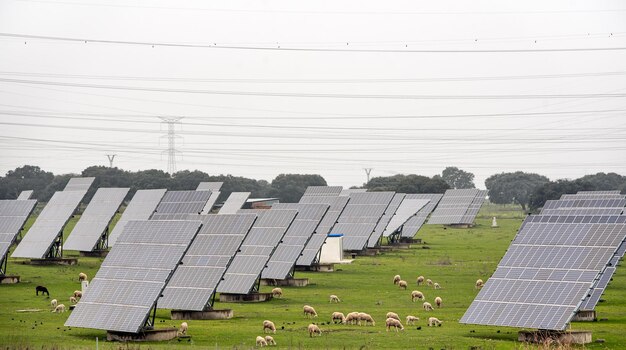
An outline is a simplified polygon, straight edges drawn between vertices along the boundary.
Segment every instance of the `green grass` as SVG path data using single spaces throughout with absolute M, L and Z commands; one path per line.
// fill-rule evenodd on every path
M 409 349 L 513 349 L 532 348 L 516 342 L 518 329 L 458 324 L 459 320 L 477 293 L 473 286 L 477 278 L 487 279 L 493 272 L 522 222 L 522 218 L 499 218 L 499 229 L 490 228 L 492 210 L 488 210 L 472 229 L 445 229 L 437 225 L 424 227 L 417 236 L 427 243 L 371 257 L 358 257 L 352 264 L 337 265 L 334 273 L 297 273 L 296 277 L 310 278 L 310 285 L 302 288 L 283 288 L 285 298 L 257 304 L 237 303 L 217 303 L 216 308 L 233 308 L 235 315 L 234 319 L 217 321 L 188 321 L 191 340 L 129 345 L 130 348 L 179 349 L 193 348 L 206 349 L 248 349 L 254 347 L 255 336 L 262 334 L 262 320 L 273 320 L 279 330 L 274 336 L 280 348 L 325 349 L 382 349 L 386 348 Z M 68 306 L 71 293 L 79 288 L 78 273 L 84 272 L 93 277 L 103 259 L 79 258 L 79 265 L 67 267 L 23 265 L 16 259 L 10 259 L 9 272 L 21 275 L 22 284 L 0 286 L 0 348 L 45 349 L 95 348 L 95 337 L 100 338 L 100 349 L 124 349 L 127 345 L 101 341 L 106 335 L 104 331 L 89 329 L 69 328 L 62 326 L 68 315 L 50 313 L 48 297 L 35 297 L 34 286 L 46 285 L 52 296 Z M 619 269 L 604 298 L 608 300 L 597 307 L 598 316 L 609 320 L 590 323 L 573 323 L 572 329 L 592 329 L 594 338 L 606 339 L 604 344 L 592 343 L 585 348 L 596 349 L 624 347 L 626 324 L 626 279 Z M 301 313 L 304 303 L 314 306 L 320 316 L 313 321 L 319 323 L 329 322 L 332 311 L 350 312 L 357 311 L 370 313 L 376 321 L 376 327 L 322 324 L 323 337 L 309 338 L 306 328 L 309 322 Z M 385 332 L 384 315 L 392 310 L 403 318 L 409 314 L 420 317 L 419 326 L 407 326 L 403 333 Z M 413 289 L 421 290 L 431 304 L 437 295 L 443 298 L 444 307 L 428 313 L 422 310 L 421 303 L 411 303 L 410 294 Z M 420 274 L 439 283 L 444 288 L 437 291 L 425 286 L 416 287 L 415 280 Z M 181 322 L 169 320 L 169 310 L 158 310 L 157 327 L 176 326 Z M 409 282 L 409 290 L 403 291 L 391 283 L 396 273 Z M 426 327 L 426 321 L 432 315 L 444 321 L 443 327 Z M 337 294 L 343 301 L 339 304 L 328 304 L 329 294 Z M 21 313 L 16 310 L 38 308 L 40 312 Z M 262 287 L 262 291 L 270 291 L 272 287 Z

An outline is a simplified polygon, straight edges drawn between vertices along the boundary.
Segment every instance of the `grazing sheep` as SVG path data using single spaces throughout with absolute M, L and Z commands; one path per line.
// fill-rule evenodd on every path
M 399 314 L 397 314 L 393 312 L 388 312 L 386 315 L 386 319 L 391 318 L 393 318 L 399 321 L 400 321 L 400 319 L 398 315 Z
M 441 289 L 441 287 L 439 283 L 434 283 L 433 285 L 434 289 Z
M 343 324 L 346 323 L 346 318 L 343 313 L 339 312 L 333 312 L 331 317 L 331 321 L 334 323 L 338 323 L 335 321 L 339 320 L 338 321 Z
M 442 304 L 442 298 L 440 297 L 436 297 L 435 300 L 434 300 L 438 308 L 441 308 Z
M 404 328 L 400 321 L 394 318 L 387 318 L 386 321 L 386 329 L 388 333 L 391 327 L 394 327 L 396 332 L 398 332 L 398 328 L 403 331 L 405 329 Z
M 260 336 L 257 336 L 256 339 L 256 346 L 263 347 L 268 345 L 267 342 L 264 337 Z
M 394 286 L 395 284 L 399 284 L 397 283 L 401 280 L 401 276 L 399 275 L 395 275 L 393 279 Z
M 475 289 L 481 289 L 484 285 L 484 283 L 482 279 L 478 279 L 475 284 Z
M 62 313 L 66 311 L 65 306 L 64 304 L 58 304 L 52 312 L 55 313 Z
M 366 327 L 369 322 L 372 326 L 375 326 L 375 322 L 373 318 L 369 314 L 365 313 L 358 313 L 358 325 L 361 325 L 361 321 L 364 321 L 364 325 L 365 323 Z
M 438 319 L 434 317 L 430 317 L 428 321 L 428 326 L 441 326 L 443 322 Z
M 282 298 L 283 294 L 282 289 L 277 287 L 277 288 L 272 289 L 272 296 L 276 298 Z
M 351 312 L 346 315 L 345 322 L 343 323 L 349 324 L 353 324 L 351 325 L 357 324 L 359 319 L 358 316 L 359 313 L 357 312 Z
M 317 325 L 313 324 L 309 324 L 308 326 L 308 330 L 310 337 L 313 337 L 313 334 L 319 334 L 319 336 L 323 335 L 320 329 Z
M 44 286 L 36 286 L 36 294 L 38 297 L 38 293 L 41 292 L 42 292 L 42 295 L 46 295 L 49 296 L 49 294 L 48 289 Z
M 72 295 L 69 299 L 69 300 L 71 304 L 75 304 L 79 301 L 76 300 L 78 299 L 73 296 Z
M 276 329 L 275 325 L 272 321 L 266 320 L 264 320 L 263 323 L 263 330 L 265 334 L 267 330 L 275 334 L 276 333 Z
M 406 290 L 407 286 L 407 282 L 403 280 L 402 280 L 398 282 L 398 285 L 400 289 L 402 289 Z
M 56 307 L 58 303 L 57 299 L 52 299 L 50 302 L 50 304 L 52 308 L 52 309 L 56 308 Z
M 303 308 L 303 312 L 306 317 L 313 318 L 318 316 L 314 308 L 308 305 L 304 305 Z
M 267 343 L 267 345 L 273 345 L 273 346 L 277 345 L 273 337 L 268 335 L 266 337 L 265 335 L 265 340 Z
M 424 276 L 419 276 L 417 279 L 417 285 L 421 285 L 424 281 Z
M 75 292 L 74 290 L 73 296 L 76 298 L 82 298 L 82 291 L 76 290 Z
M 330 295 L 329 300 L 330 298 L 330 303 L 334 302 L 338 303 L 342 301 L 335 295 Z
M 86 274 L 81 272 L 80 274 L 79 272 L 79 281 L 87 281 L 87 276 Z
M 409 325 L 414 325 L 416 321 L 419 321 L 419 318 L 412 315 L 408 315 L 406 318 L 406 324 Z
M 425 299 L 424 294 L 420 291 L 414 290 L 413 292 L 412 290 L 411 297 L 412 301 L 415 302 L 415 300 L 423 300 Z
M 188 326 L 187 322 L 182 322 L 180 326 L 179 332 L 179 335 L 186 335 L 188 328 Z
M 433 285 L 433 281 L 431 279 L 427 279 L 426 282 L 426 283 L 428 286 L 432 286 Z
M 424 302 L 423 304 L 423 308 L 427 311 L 431 311 L 433 310 L 433 306 L 428 302 Z

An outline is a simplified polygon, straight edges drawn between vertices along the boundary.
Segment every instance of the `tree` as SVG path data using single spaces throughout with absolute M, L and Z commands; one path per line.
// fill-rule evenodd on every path
M 587 175 L 580 178 L 580 180 L 588 182 L 592 184 L 595 190 L 619 190 L 623 192 L 626 191 L 626 177 L 615 173 L 603 173 L 602 172 L 592 175 Z
M 452 188 L 457 189 L 476 188 L 473 182 L 474 174 L 462 170 L 456 167 L 446 167 L 442 172 L 441 178 Z
M 176 172 L 172 176 L 172 181 L 171 188 L 175 190 L 195 190 L 200 182 L 206 182 L 210 181 L 210 176 L 206 173 L 198 170 L 192 171 L 186 170 Z
M 370 191 L 394 191 L 400 193 L 443 193 L 450 186 L 440 178 L 431 178 L 424 176 L 412 174 L 408 175 L 400 174 L 388 177 L 374 177 L 364 186 Z
M 314 174 L 281 174 L 271 181 L 271 196 L 279 198 L 281 202 L 292 203 L 297 203 L 300 199 L 308 186 L 326 186 L 327 184 L 325 180 L 322 176 Z
M 530 210 L 536 210 L 544 205 L 547 200 L 559 199 L 562 194 L 574 194 L 580 191 L 585 191 L 596 190 L 590 182 L 580 179 L 575 180 L 559 180 L 546 183 L 535 189 L 530 199 Z
M 25 166 L 8 171 L 5 177 L 0 179 L 0 198 L 16 199 L 20 192 L 26 190 L 34 190 L 33 197 L 42 200 L 44 195 L 44 191 L 49 184 L 54 180 L 54 173 L 44 171 L 38 166 L 25 165 Z
M 516 203 L 522 206 L 524 212 L 530 203 L 531 196 L 537 188 L 549 182 L 548 178 L 544 176 L 532 173 L 526 173 L 519 171 L 512 173 L 506 173 L 496 174 L 491 176 L 485 180 L 485 184 L 489 192 L 489 198 L 491 202 L 498 204 L 503 204 Z
M 85 203 L 89 203 L 98 188 L 104 187 L 105 188 L 114 188 L 127 187 L 131 188 L 131 192 L 130 190 L 125 199 L 130 199 L 134 193 L 136 189 L 132 189 L 132 177 L 131 173 L 120 169 L 116 167 L 113 168 L 104 166 L 92 166 L 83 170 L 81 174 L 82 177 L 95 177 L 94 181 L 87 193 L 83 201 Z

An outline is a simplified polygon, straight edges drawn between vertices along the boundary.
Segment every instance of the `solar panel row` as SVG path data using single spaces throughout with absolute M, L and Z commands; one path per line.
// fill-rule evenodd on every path
M 70 178 L 63 191 L 88 191 L 95 179 L 95 177 L 86 177 L 82 178 Z
M 32 196 L 34 191 L 32 190 L 26 190 L 24 191 L 23 191 L 18 195 L 17 200 L 26 200 L 31 199 Z
M 426 221 L 427 217 L 431 214 L 443 196 L 443 194 L 408 194 L 406 198 L 411 200 L 416 199 L 429 200 L 428 204 L 418 211 L 416 215 L 408 219 L 406 223 L 405 222 L 402 228 L 401 238 L 413 238 Z
M 380 219 L 368 241 L 367 246 L 369 248 L 373 248 L 377 246 L 387 226 L 393 217 L 395 216 L 396 212 L 405 198 L 406 194 L 400 193 L 396 193 L 393 197 L 391 201 L 385 211 L 383 215 Z
M 0 200 L 0 275 L 3 275 L 7 271 L 3 271 L 4 267 L 3 261 L 4 262 L 11 246 L 22 229 L 26 221 L 34 209 L 37 202 L 36 200 Z
M 151 219 L 156 220 L 167 220 L 169 214 L 200 214 L 205 207 L 211 195 L 211 191 L 167 191 L 156 208 L 156 212 L 152 215 Z
M 249 197 L 251 193 L 249 192 L 232 192 L 218 212 L 218 214 L 236 214 L 243 206 Z
M 388 237 L 402 228 L 409 219 L 413 217 L 423 209 L 431 200 L 425 199 L 410 199 L 405 197 L 399 208 L 397 209 L 395 214 L 388 224 L 384 231 L 383 236 Z
M 475 189 L 451 189 L 446 191 L 443 197 L 429 219 L 428 224 L 471 224 L 484 200 L 485 192 Z
M 147 220 L 151 217 L 162 198 L 166 192 L 166 189 L 152 189 L 150 190 L 138 190 L 126 208 L 110 234 L 108 240 L 109 246 L 113 246 L 122 232 L 127 222 L 134 220 Z

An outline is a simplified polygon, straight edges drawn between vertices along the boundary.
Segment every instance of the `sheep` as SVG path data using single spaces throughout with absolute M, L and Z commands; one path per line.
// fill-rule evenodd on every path
M 338 303 L 342 301 L 335 295 L 330 295 L 329 300 L 330 298 L 330 303 L 334 302 Z
M 439 283 L 434 283 L 433 285 L 434 289 L 441 289 L 441 287 Z
M 308 305 L 304 305 L 303 308 L 303 312 L 306 317 L 313 318 L 318 316 L 314 308 Z
M 82 291 L 76 290 L 75 292 L 74 290 L 73 296 L 76 298 L 82 298 Z
M 440 297 L 436 297 L 435 300 L 434 300 L 438 308 L 441 308 L 442 304 L 442 298 Z
M 268 335 L 266 337 L 265 335 L 265 340 L 267 343 L 267 345 L 273 345 L 273 346 L 277 345 L 273 337 Z
M 65 306 L 64 304 L 58 304 L 52 312 L 55 313 L 62 313 L 66 311 Z
M 267 342 L 264 337 L 260 336 L 257 336 L 256 339 L 256 346 L 263 347 L 268 345 Z
M 434 310 L 432 306 L 429 302 L 424 302 L 423 304 L 423 308 L 427 311 L 431 311 Z
M 339 323 L 345 324 L 346 322 L 346 318 L 343 313 L 339 312 L 333 312 L 331 317 L 331 321 L 334 323 L 338 323 L 335 321 L 339 320 L 341 322 Z
M 399 284 L 397 283 L 401 280 L 401 276 L 399 275 L 395 275 L 393 279 L 393 283 L 394 285 L 397 284 Z
M 373 318 L 369 314 L 365 313 L 358 313 L 358 325 L 361 325 L 361 321 L 364 321 L 364 324 L 367 326 L 368 323 L 371 323 L 372 326 L 375 326 L 375 322 Z
M 441 326 L 443 322 L 438 319 L 434 317 L 430 317 L 428 321 L 428 326 Z
M 48 289 L 44 286 L 36 286 L 36 294 L 38 297 L 38 293 L 41 292 L 42 292 L 42 295 L 46 294 L 49 298 L 49 293 Z
M 398 285 L 400 289 L 402 289 L 406 290 L 407 286 L 407 282 L 403 280 L 402 280 L 398 282 Z
M 178 332 L 178 335 L 186 335 L 188 329 L 188 325 L 187 322 L 182 322 L 180 326 L 180 328 Z
M 346 317 L 344 323 L 351 324 L 353 325 L 354 324 L 358 323 L 358 312 L 351 312 L 346 315 Z
M 413 292 L 412 290 L 411 297 L 412 301 L 415 302 L 415 300 L 424 300 L 425 298 L 423 293 L 419 291 L 415 290 Z
M 80 282 L 85 281 L 87 281 L 87 275 L 85 273 L 81 272 L 80 274 L 79 272 L 79 280 Z
M 419 276 L 417 279 L 417 285 L 421 285 L 424 281 L 424 276 Z
M 52 299 L 50 302 L 50 304 L 52 308 L 52 309 L 56 308 L 56 307 L 58 303 L 57 299 Z
M 433 281 L 431 279 L 427 279 L 426 282 L 426 283 L 428 286 L 432 286 L 433 285 Z
M 282 289 L 277 287 L 277 288 L 272 289 L 272 296 L 276 298 L 282 298 L 283 294 Z
M 272 321 L 266 320 L 264 320 L 263 323 L 263 330 L 265 334 L 267 330 L 275 334 L 276 333 L 276 329 L 275 325 Z
M 411 315 L 408 315 L 406 318 L 406 324 L 409 325 L 414 325 L 416 321 L 419 321 L 419 318 L 415 316 Z
M 398 328 L 403 331 L 404 331 L 404 328 L 400 321 L 394 318 L 387 318 L 386 321 L 386 329 L 388 333 L 391 327 L 394 327 L 396 332 L 398 332 Z
M 484 283 L 482 279 L 478 279 L 475 284 L 475 289 L 481 289 L 484 285 Z
M 70 303 L 72 304 L 76 304 L 78 302 L 76 297 L 72 296 L 69 299 Z
M 391 318 L 393 318 L 399 321 L 400 319 L 398 315 L 399 314 L 397 314 L 393 312 L 388 312 L 386 315 L 386 319 Z
M 308 326 L 308 330 L 310 337 L 313 337 L 313 334 L 319 334 L 319 336 L 322 336 L 322 333 L 320 329 L 317 325 L 313 324 L 309 324 Z

